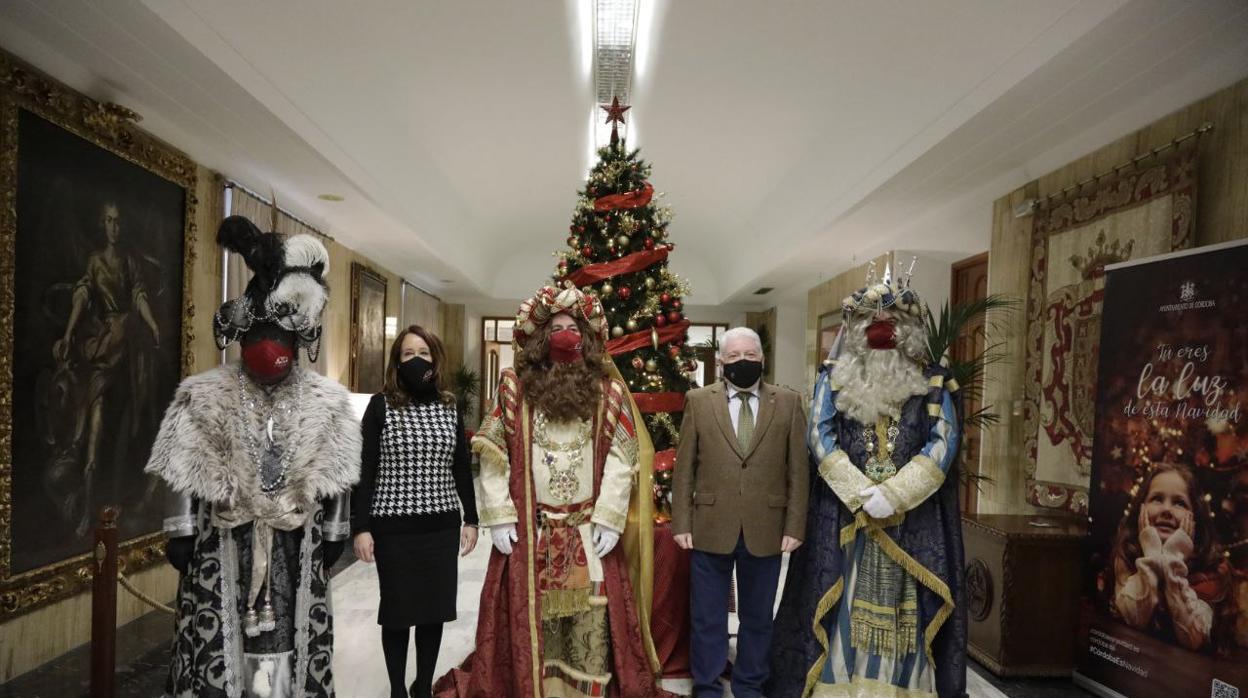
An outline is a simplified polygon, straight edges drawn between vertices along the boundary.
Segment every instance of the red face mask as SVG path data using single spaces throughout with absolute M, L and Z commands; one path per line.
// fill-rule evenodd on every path
M 576 331 L 569 329 L 552 332 L 550 339 L 550 349 L 549 354 L 552 361 L 563 363 L 570 363 L 581 357 L 582 353 L 581 337 Z
M 292 345 L 272 339 L 262 339 L 243 346 L 241 353 L 243 362 L 248 374 L 258 383 L 269 384 L 280 382 L 290 373 L 294 363 L 294 351 Z
M 879 320 L 872 322 L 865 330 L 868 346 L 873 349 L 881 350 L 886 349 L 893 349 L 896 347 L 895 328 L 894 322 L 890 320 Z

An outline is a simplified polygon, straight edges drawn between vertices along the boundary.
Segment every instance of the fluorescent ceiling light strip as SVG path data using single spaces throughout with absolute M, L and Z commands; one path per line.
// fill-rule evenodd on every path
M 593 0 L 593 72 L 596 103 L 592 107 L 594 126 L 590 137 L 596 149 L 609 141 L 610 128 L 602 123 L 600 104 L 609 104 L 614 97 L 627 104 L 631 96 L 631 89 L 639 4 L 639 0 Z M 627 137 L 628 131 L 626 126 L 620 128 L 623 137 Z

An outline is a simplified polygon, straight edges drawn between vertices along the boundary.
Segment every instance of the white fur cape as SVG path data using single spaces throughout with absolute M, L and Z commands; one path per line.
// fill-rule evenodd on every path
M 228 507 L 247 507 L 251 499 L 261 495 L 257 465 L 246 451 L 242 429 L 251 429 L 263 442 L 268 414 L 244 409 L 239 379 L 241 368 L 236 362 L 214 368 L 183 380 L 164 416 L 145 471 L 163 478 L 174 491 Z M 344 492 L 359 480 L 361 456 L 361 433 L 358 421 L 354 418 L 347 390 L 338 383 L 313 372 L 297 367 L 288 379 L 274 389 L 274 400 L 297 397 L 296 380 L 302 384 L 302 397 L 291 418 L 275 417 L 274 440 L 285 448 L 295 448 L 286 476 L 286 491 L 305 512 L 314 510 L 318 501 Z

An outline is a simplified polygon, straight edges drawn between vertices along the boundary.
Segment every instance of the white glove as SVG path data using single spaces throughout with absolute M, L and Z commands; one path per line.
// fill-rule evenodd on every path
M 860 496 L 864 501 L 862 508 L 870 517 L 877 519 L 884 519 L 893 515 L 896 510 L 879 487 L 873 485 L 860 492 Z
M 593 539 L 596 555 L 601 558 L 608 554 L 618 543 L 621 533 L 603 525 L 599 524 L 594 524 Z
M 518 540 L 517 530 L 515 524 L 502 524 L 490 528 L 493 545 L 498 551 L 506 555 L 510 555 L 512 551 L 512 544 Z

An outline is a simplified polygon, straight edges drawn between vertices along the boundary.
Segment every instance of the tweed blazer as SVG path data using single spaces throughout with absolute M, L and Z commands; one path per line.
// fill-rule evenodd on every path
M 800 395 L 795 391 L 763 383 L 759 391 L 758 410 L 752 441 L 747 449 L 740 448 L 730 416 L 726 389 L 722 382 L 687 392 L 673 482 L 673 534 L 691 533 L 695 550 L 726 555 L 734 550 L 742 533 L 749 553 L 758 556 L 779 555 L 784 534 L 800 540 L 805 534 L 809 481 L 809 466 L 805 440 L 806 420 Z

